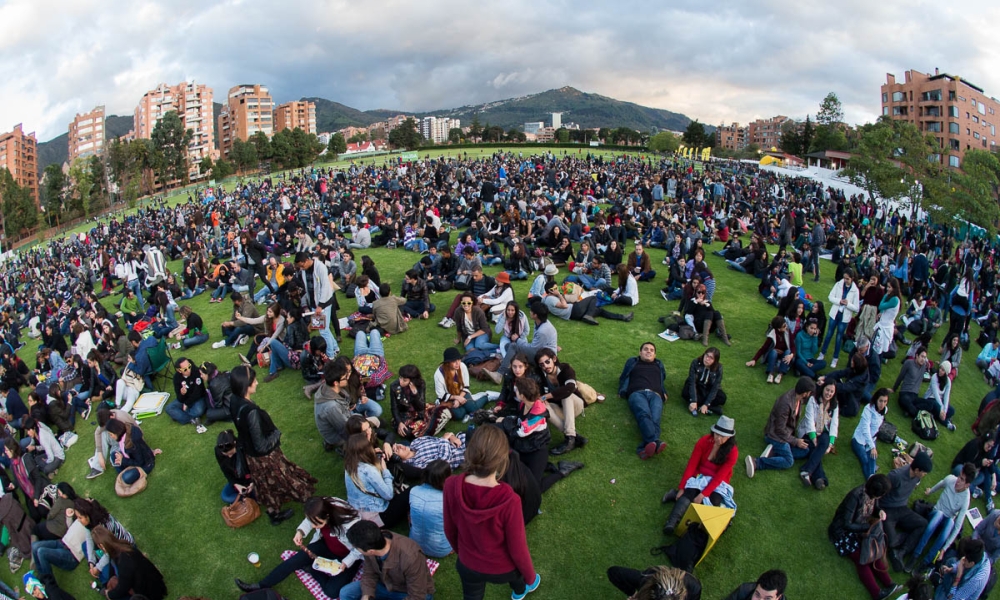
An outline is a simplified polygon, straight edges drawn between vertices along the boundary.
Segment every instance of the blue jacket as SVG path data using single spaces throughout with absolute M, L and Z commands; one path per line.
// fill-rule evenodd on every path
M 417 542 L 424 554 L 430 557 L 444 557 L 452 552 L 452 548 L 444 533 L 443 506 L 443 492 L 434 488 L 427 484 L 423 484 L 412 489 L 410 493 L 410 519 L 411 523 L 409 537 Z
M 136 350 L 135 362 L 133 370 L 139 375 L 144 376 L 148 375 L 152 373 L 153 367 L 147 352 L 149 349 L 158 345 L 160 341 L 154 336 L 150 336 L 142 341 L 139 345 Z
M 629 385 L 630 375 L 635 365 L 640 360 L 639 356 L 628 358 L 619 379 L 619 386 L 618 393 L 620 397 L 627 398 L 627 392 Z M 665 382 L 666 374 L 664 366 L 659 359 L 654 359 L 654 363 L 659 367 L 661 382 Z
M 815 359 L 818 355 L 819 345 L 818 337 L 811 336 L 803 329 L 796 334 L 795 343 L 796 352 L 798 357 L 806 361 Z
M 348 502 L 356 511 L 378 513 L 384 511 L 393 497 L 393 478 L 388 468 L 380 473 L 374 465 L 366 463 L 358 464 L 357 478 L 364 487 L 364 491 L 358 488 L 351 476 L 346 471 L 344 476 Z

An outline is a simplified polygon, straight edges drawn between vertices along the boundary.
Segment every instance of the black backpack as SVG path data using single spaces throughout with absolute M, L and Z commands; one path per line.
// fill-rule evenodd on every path
M 655 548 L 650 552 L 654 555 L 661 554 L 666 556 L 671 564 L 676 568 L 681 569 L 690 573 L 703 555 L 710 539 L 707 532 L 701 523 L 689 523 L 687 531 L 678 541 L 670 545 Z
M 933 416 L 927 410 L 920 410 L 914 418 L 911 425 L 912 430 L 923 440 L 933 440 L 937 439 L 939 432 Z

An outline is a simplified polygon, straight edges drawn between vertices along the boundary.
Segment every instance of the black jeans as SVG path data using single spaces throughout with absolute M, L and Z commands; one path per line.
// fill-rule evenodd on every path
M 463 600 L 481 600 L 485 597 L 486 583 L 501 584 L 509 584 L 514 593 L 523 594 L 526 589 L 526 585 L 520 572 L 516 570 L 502 574 L 486 574 L 477 572 L 463 565 L 460 560 L 456 560 L 456 567 L 462 584 L 463 594 Z
M 362 562 L 358 561 L 354 565 L 335 576 L 330 575 L 311 569 L 313 559 L 303 551 L 299 551 L 292 557 L 276 566 L 272 571 L 259 582 L 261 587 L 272 588 L 280 583 L 295 571 L 303 569 L 313 576 L 323 589 L 324 594 L 331 598 L 337 598 L 342 587 L 352 581 Z M 310 551 L 323 558 L 340 559 L 345 557 L 338 557 L 331 553 L 322 539 L 307 546 Z
M 915 547 L 919 540 L 920 535 L 927 526 L 928 521 L 906 506 L 891 508 L 882 508 L 886 514 L 886 519 L 883 524 L 887 539 L 887 545 L 889 549 L 903 548 L 903 554 L 907 553 Z
M 383 522 L 384 528 L 392 528 L 399 523 L 405 521 L 409 515 L 409 505 L 410 487 L 405 490 L 395 495 L 385 510 L 379 514 Z
M 519 453 L 521 461 L 532 475 L 538 484 L 542 494 L 563 478 L 561 474 L 556 472 L 545 474 L 546 468 L 549 464 L 548 460 L 549 453 L 547 448 L 542 448 L 530 453 Z

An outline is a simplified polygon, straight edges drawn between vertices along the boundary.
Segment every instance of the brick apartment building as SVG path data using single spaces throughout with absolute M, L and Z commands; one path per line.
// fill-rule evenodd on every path
M 232 87 L 229 91 L 226 103 L 223 107 L 218 118 L 218 132 L 221 157 L 228 159 L 234 143 L 237 139 L 245 142 L 258 131 L 262 132 L 269 138 L 274 134 L 274 103 L 267 87 L 257 84 L 243 84 Z
M 897 82 L 893 74 L 887 74 L 887 83 L 881 86 L 882 115 L 912 123 L 922 132 L 936 138 L 940 151 L 933 157 L 956 169 L 961 166 L 965 152 L 972 149 L 995 150 L 997 142 L 997 124 L 1000 119 L 1000 101 L 986 95 L 985 91 L 960 77 L 938 72 L 936 68 L 933 76 L 913 70 L 906 71 L 904 82 Z
M 279 105 L 275 110 L 274 129 L 275 134 L 285 129 L 291 129 L 300 128 L 307 134 L 317 134 L 316 107 L 314 102 L 306 101 L 293 101 Z
M 769 119 L 759 119 L 752 122 L 748 125 L 747 141 L 747 145 L 755 144 L 760 148 L 766 150 L 774 147 L 776 148 L 780 146 L 782 124 L 790 119 L 786 116 L 778 115 Z
M 30 190 L 37 206 L 39 202 L 37 140 L 34 133 L 23 134 L 22 124 L 18 124 L 9 132 L 0 134 L 0 168 L 6 168 L 11 174 L 17 184 Z
M 174 86 L 161 84 L 143 96 L 134 112 L 134 128 L 130 135 L 134 139 L 150 139 L 156 123 L 168 112 L 176 110 L 185 129 L 192 130 L 193 136 L 189 146 L 189 179 L 196 180 L 203 177 L 199 170 L 199 164 L 203 158 L 217 156 L 214 145 L 213 91 L 208 86 L 185 82 Z
M 737 123 L 734 122 L 729 126 L 721 124 L 717 127 L 715 134 L 716 147 L 722 148 L 727 150 L 736 151 L 745 149 L 748 145 L 748 127 L 742 127 Z
M 105 106 L 98 106 L 91 111 L 83 114 L 77 114 L 74 119 L 69 125 L 68 132 L 68 162 L 71 166 L 76 159 L 101 154 L 104 148 L 105 136 Z

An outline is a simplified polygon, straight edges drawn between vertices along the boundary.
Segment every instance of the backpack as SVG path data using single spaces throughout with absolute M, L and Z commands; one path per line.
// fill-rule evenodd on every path
M 927 410 L 920 410 L 914 418 L 911 425 L 912 430 L 923 440 L 933 440 L 937 438 L 939 433 L 933 417 Z
M 897 427 L 886 420 L 884 420 L 877 433 L 877 440 L 885 443 L 894 444 L 897 436 Z
M 681 569 L 690 573 L 704 553 L 709 541 L 709 536 L 702 523 L 689 523 L 687 531 L 680 539 L 671 545 L 654 548 L 651 554 L 664 554 L 675 568 Z
M 696 336 L 696 332 L 694 328 L 686 324 L 683 324 L 678 327 L 677 334 L 681 340 L 694 340 Z

